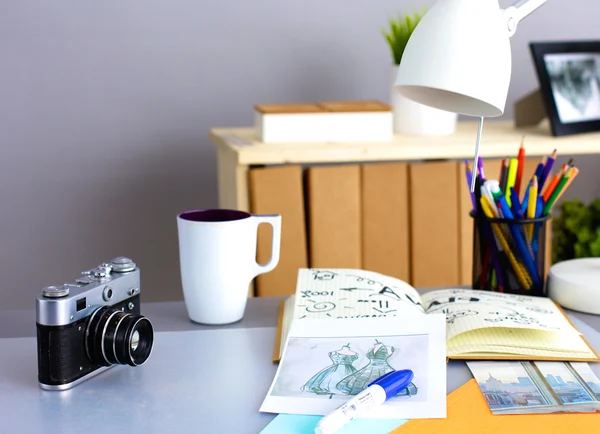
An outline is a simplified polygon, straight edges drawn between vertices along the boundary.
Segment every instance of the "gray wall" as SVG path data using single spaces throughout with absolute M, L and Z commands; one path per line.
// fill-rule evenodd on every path
M 141 265 L 145 300 L 181 299 L 175 217 L 181 210 L 217 206 L 215 153 L 207 135 L 210 127 L 251 125 L 253 103 L 264 102 L 373 98 L 388 99 L 390 55 L 378 29 L 392 12 L 432 3 L 413 0 L 106 0 L 102 2 L 17 0 L 4 0 L 0 5 L 0 141 L 3 151 L 0 161 L 1 234 L 0 257 L 1 294 L 0 308 L 30 307 L 41 286 L 65 281 L 101 261 L 121 254 L 131 256 Z M 600 38 L 596 17 L 600 16 L 600 3 L 587 0 L 551 1 L 523 23 L 513 39 L 514 67 L 507 116 L 513 100 L 534 88 L 537 84 L 526 44 L 531 40 Z M 569 193 L 587 199 L 598 196 L 598 176 L 592 171 L 599 158 L 577 159 L 583 171 Z

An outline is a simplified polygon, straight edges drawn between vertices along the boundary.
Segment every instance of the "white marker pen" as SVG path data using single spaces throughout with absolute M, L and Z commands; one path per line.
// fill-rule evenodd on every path
M 399 371 L 392 371 L 375 380 L 368 385 L 368 387 L 347 402 L 319 421 L 315 429 L 315 434 L 333 434 L 354 419 L 374 407 L 382 404 L 388 399 L 396 395 L 410 384 L 414 376 L 412 370 L 403 370 Z

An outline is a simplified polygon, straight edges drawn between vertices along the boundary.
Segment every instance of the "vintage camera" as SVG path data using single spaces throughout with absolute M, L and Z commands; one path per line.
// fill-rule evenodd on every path
M 140 270 L 130 258 L 118 257 L 84 273 L 72 283 L 45 287 L 36 299 L 36 312 L 38 355 L 38 377 L 40 388 L 48 390 L 66 390 L 117 364 L 139 366 L 149 358 L 153 344 L 153 327 L 150 321 L 140 314 Z

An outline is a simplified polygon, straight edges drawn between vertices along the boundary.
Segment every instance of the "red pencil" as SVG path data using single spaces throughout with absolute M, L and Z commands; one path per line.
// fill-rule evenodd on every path
M 525 152 L 524 143 L 524 136 L 523 138 L 519 149 L 518 158 L 518 162 L 517 173 L 514 187 L 518 195 L 519 193 L 520 195 L 521 180 L 522 182 L 522 175 L 524 167 Z

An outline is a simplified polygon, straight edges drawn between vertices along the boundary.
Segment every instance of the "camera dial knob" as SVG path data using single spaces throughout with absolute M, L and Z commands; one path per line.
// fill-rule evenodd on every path
M 44 297 L 53 298 L 57 298 L 64 297 L 68 295 L 69 295 L 69 286 L 67 285 L 61 285 L 59 286 L 51 286 L 45 287 L 42 289 L 42 293 Z
M 111 262 L 112 270 L 116 272 L 128 272 L 136 270 L 136 264 L 129 258 L 122 256 L 112 259 Z

